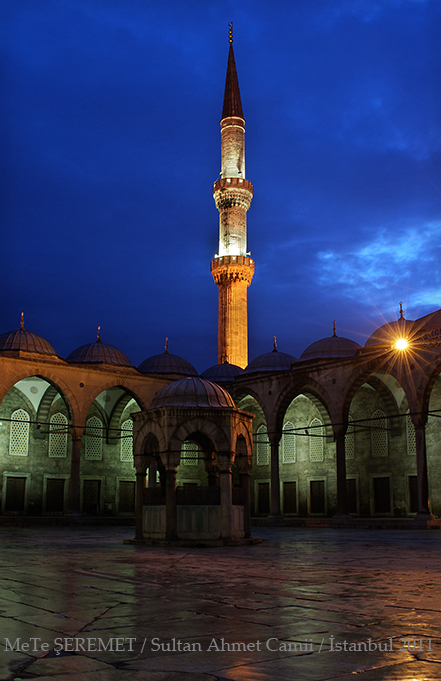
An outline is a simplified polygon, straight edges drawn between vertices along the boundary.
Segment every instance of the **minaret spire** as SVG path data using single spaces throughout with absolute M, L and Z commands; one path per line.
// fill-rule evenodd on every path
M 229 26 L 229 49 L 221 125 L 221 166 L 220 179 L 213 185 L 213 196 L 219 212 L 219 251 L 210 264 L 214 280 L 219 289 L 218 354 L 218 363 L 228 362 L 244 368 L 248 362 L 247 288 L 250 284 L 254 273 L 254 263 L 247 252 L 247 234 L 246 215 L 253 196 L 253 186 L 245 177 L 245 126 L 233 48 L 232 22 Z

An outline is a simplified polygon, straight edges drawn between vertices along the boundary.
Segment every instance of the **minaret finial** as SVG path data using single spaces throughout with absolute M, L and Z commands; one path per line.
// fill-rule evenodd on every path
M 400 319 L 404 319 L 403 307 L 403 303 L 400 300 L 399 306 L 400 304 Z
M 101 328 L 102 327 L 98 326 L 97 339 L 98 342 L 101 342 Z
M 168 337 L 166 337 L 165 342 L 165 351 L 167 354 L 168 350 Z
M 277 340 L 276 336 L 273 336 L 273 352 L 277 352 Z
M 336 322 L 334 319 L 333 324 L 333 337 L 336 337 Z
M 233 42 L 233 22 L 230 22 L 229 25 L 229 43 L 232 44 Z
M 24 329 L 24 312 L 21 312 L 21 315 L 20 328 Z

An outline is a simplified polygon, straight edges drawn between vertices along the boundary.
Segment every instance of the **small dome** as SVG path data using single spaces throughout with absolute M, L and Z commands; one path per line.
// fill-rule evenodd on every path
M 275 346 L 273 352 L 265 353 L 252 360 L 243 372 L 247 373 L 265 371 L 272 371 L 276 372 L 290 369 L 290 365 L 298 361 L 294 356 L 284 353 L 279 352 Z
M 67 361 L 71 362 L 86 363 L 103 363 L 126 366 L 132 366 L 132 364 L 123 352 L 113 346 L 103 343 L 99 338 L 96 342 L 83 345 L 75 350 L 67 357 Z
M 217 364 L 205 370 L 201 375 L 202 378 L 207 379 L 216 383 L 229 382 L 234 381 L 235 377 L 240 374 L 244 371 L 241 367 L 226 362 L 219 364 Z
M 18 330 L 4 333 L 0 335 L 0 350 L 18 350 L 50 355 L 55 355 L 57 354 L 49 342 L 40 336 L 21 327 Z
M 369 347 L 377 345 L 393 345 L 401 338 L 406 338 L 411 335 L 414 322 L 401 317 L 396 321 L 387 323 L 378 328 L 369 338 L 365 343 L 365 347 Z
M 361 346 L 356 342 L 346 338 L 339 337 L 336 335 L 316 341 L 306 348 L 300 357 L 300 361 L 316 359 L 325 359 L 351 357 L 356 354 L 356 353 Z
M 198 374 L 195 368 L 185 359 L 176 355 L 171 354 L 166 350 L 161 354 L 156 355 L 147 359 L 140 364 L 138 370 L 144 373 L 151 373 L 180 374 L 186 376 L 197 376 Z
M 153 398 L 150 408 L 152 409 L 162 407 L 174 406 L 213 407 L 235 407 L 234 401 L 228 392 L 218 385 L 207 380 L 197 377 L 187 377 L 171 383 L 160 390 Z

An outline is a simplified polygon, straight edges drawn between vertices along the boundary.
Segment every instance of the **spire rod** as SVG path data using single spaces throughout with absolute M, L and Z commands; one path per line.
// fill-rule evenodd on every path
M 277 349 L 277 340 L 276 336 L 273 336 L 273 352 L 278 352 Z
M 97 342 L 101 342 L 101 328 L 102 327 L 98 326 L 97 338 Z
M 229 43 L 232 44 L 233 42 L 233 22 L 230 22 L 229 25 Z
M 333 337 L 336 337 L 336 322 L 334 319 L 333 324 Z
M 400 300 L 399 306 L 400 304 L 400 319 L 404 319 L 403 307 L 403 303 Z
M 165 351 L 167 354 L 168 350 L 168 339 L 169 341 L 168 337 L 166 337 L 165 342 Z
M 24 329 L 24 312 L 21 312 L 21 315 L 20 328 Z

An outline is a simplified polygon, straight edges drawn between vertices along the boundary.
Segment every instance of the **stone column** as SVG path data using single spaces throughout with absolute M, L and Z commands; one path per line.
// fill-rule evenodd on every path
M 176 477 L 177 467 L 169 464 L 167 464 L 166 469 L 166 538 L 169 539 L 174 540 L 178 538 L 177 525 L 177 509 L 176 486 Z
M 337 510 L 334 517 L 348 516 L 347 488 L 346 479 L 346 469 L 345 446 L 345 435 L 346 429 L 337 432 L 335 436 L 336 448 L 336 462 L 337 484 Z
M 227 465 L 223 464 L 220 470 L 220 501 L 221 523 L 221 538 L 228 539 L 232 538 L 233 523 L 232 514 L 232 467 L 231 463 Z
M 240 470 L 240 477 L 241 487 L 243 495 L 243 504 L 244 524 L 244 528 L 245 538 L 251 537 L 251 506 L 250 483 L 250 469 L 246 470 Z
M 282 516 L 281 510 L 280 487 L 279 464 L 279 441 L 271 439 L 270 443 L 271 451 L 271 481 L 270 490 L 271 494 L 270 509 L 270 518 L 281 518 Z
M 157 470 L 156 461 L 154 460 L 153 459 L 148 468 L 149 473 L 148 476 L 148 487 L 151 488 L 156 488 L 156 484 Z
M 144 492 L 146 484 L 146 470 L 136 470 L 136 497 L 135 520 L 135 539 L 139 540 L 143 538 L 143 518 L 144 496 Z
M 84 433 L 84 429 L 75 429 L 72 436 L 72 444 L 71 467 L 69 483 L 68 510 L 68 515 L 80 515 L 80 471 L 81 449 L 82 434 Z
M 428 488 L 428 482 L 427 459 L 426 450 L 425 423 L 415 424 L 416 448 L 417 475 L 418 493 L 418 509 L 417 518 L 421 517 L 425 518 L 429 517 L 433 517 L 430 511 Z

